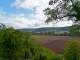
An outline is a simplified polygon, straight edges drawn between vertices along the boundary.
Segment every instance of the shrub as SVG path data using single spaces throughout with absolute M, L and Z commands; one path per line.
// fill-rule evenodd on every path
M 80 49 L 80 41 L 70 41 L 65 45 L 64 52 L 64 58 L 67 60 L 78 60 L 78 57 Z

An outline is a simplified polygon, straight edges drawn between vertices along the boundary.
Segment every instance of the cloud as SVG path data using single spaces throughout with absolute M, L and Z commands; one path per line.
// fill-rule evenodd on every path
M 38 27 L 45 27 L 52 26 L 52 24 L 47 24 L 45 23 L 46 17 L 44 14 L 43 10 L 49 6 L 48 4 L 49 0 L 17 0 L 12 4 L 11 5 L 11 6 L 15 6 L 14 7 L 26 9 L 33 10 L 35 9 L 35 14 L 29 14 L 29 17 L 34 19 L 30 20 L 28 19 L 26 20 L 30 21 L 30 23 L 34 23 L 32 25 L 28 24 L 28 26 L 36 27 L 40 28 Z
M 47 24 L 45 23 L 46 17 L 43 12 L 43 10 L 49 6 L 50 7 L 52 7 L 48 5 L 49 0 L 17 0 L 11 4 L 12 7 L 21 8 L 30 10 L 30 11 L 35 9 L 35 10 L 34 14 L 30 14 L 26 17 L 24 13 L 22 14 L 17 14 L 13 13 L 15 14 L 10 14 L 6 16 L 5 17 L 6 12 L 0 10 L 1 11 L 0 14 L 0 21 L 2 19 L 2 21 L 1 22 L 9 26 L 11 26 L 17 29 L 24 28 L 34 28 L 47 27 L 53 27 L 53 24 L 51 23 Z M 72 22 L 67 22 L 66 21 L 58 23 L 54 26 L 58 26 L 56 27 L 61 26 L 68 26 L 72 24 Z M 2 17 L 3 18 L 1 18 L 1 17 Z M 28 19 L 28 17 L 29 17 L 29 18 Z M 29 19 L 30 18 L 32 19 Z
M 49 23 L 50 24 L 47 24 L 41 20 L 33 19 L 31 19 L 31 20 L 24 16 L 26 15 L 22 14 L 9 14 L 11 15 L 7 17 L 7 19 L 8 20 L 4 19 L 3 20 L 2 24 L 3 23 L 6 24 L 6 25 L 14 27 L 15 29 L 26 28 L 35 28 L 48 27 L 53 27 L 53 24 Z M 69 27 L 71 23 L 71 22 L 64 21 L 66 22 L 61 22 L 55 25 L 54 28 L 56 26 L 57 27 L 62 26 L 66 26 L 66 23 Z M 4 16 L 2 17 L 6 18 L 4 17 L 6 16 Z M 4 21 L 6 20 L 6 22 Z M 64 25 L 64 23 L 65 23 L 65 24 Z
M 2 22 L 0 23 L 3 23 L 8 26 L 11 26 L 16 29 L 25 28 L 34 28 L 45 27 L 47 25 L 45 23 L 41 21 L 36 19 L 37 20 L 31 19 L 31 20 L 24 16 L 26 15 L 23 14 L 10 14 L 10 16 L 9 14 L 7 18 L 5 15 L 2 15 L 3 18 L 2 17 Z M 5 18 L 6 18 L 8 19 L 3 19 Z
M 5 23 L 11 26 L 12 26 L 17 29 L 22 28 L 38 28 L 47 26 L 46 23 L 38 20 L 30 20 L 25 17 L 26 16 L 21 16 L 22 14 L 19 16 L 20 15 L 13 17 L 15 18 L 13 18 L 7 23 Z
M 0 9 L 0 23 L 5 22 L 7 20 L 5 16 L 5 19 L 4 17 L 6 13 L 6 12 L 3 11 L 3 9 Z
M 26 9 L 33 10 L 35 9 L 35 11 L 36 9 L 35 14 L 31 14 L 29 15 L 32 19 L 32 17 L 39 20 L 46 20 L 46 18 L 44 14 L 43 10 L 49 6 L 48 4 L 49 0 L 17 0 L 12 4 L 11 5 L 11 6 L 15 6 L 14 7 Z
M 6 25 L 11 26 L 17 29 L 24 28 L 37 28 L 42 27 L 47 25 L 42 21 L 35 19 L 31 19 L 31 20 L 26 17 L 25 14 L 10 14 L 6 16 L 6 12 L 5 12 L 2 10 L 0 10 L 0 23 L 4 23 Z
M 17 0 L 12 4 L 10 5 L 13 6 L 14 6 L 18 8 L 31 9 L 33 9 L 41 5 L 43 5 L 47 4 L 48 5 L 49 0 Z
M 12 26 L 17 29 L 24 28 L 35 28 L 48 27 L 53 27 L 53 24 L 52 23 L 46 24 L 45 22 L 38 20 L 33 20 L 35 19 L 31 20 L 27 19 L 24 15 L 23 17 L 21 13 L 20 17 L 19 14 L 17 17 L 17 15 L 11 19 L 11 20 L 4 24 L 10 25 L 8 26 Z M 70 21 L 71 22 L 67 21 L 63 21 L 65 22 L 56 23 L 58 24 L 54 25 L 54 27 L 61 27 L 66 26 L 67 23 L 67 26 L 70 26 L 72 22 Z

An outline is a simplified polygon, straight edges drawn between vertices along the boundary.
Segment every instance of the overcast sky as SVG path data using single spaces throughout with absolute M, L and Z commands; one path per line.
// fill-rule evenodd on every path
M 59 23 L 53 26 L 53 24 L 51 23 L 47 24 L 46 22 L 45 24 L 46 17 L 43 12 L 43 10 L 49 6 L 48 4 L 49 0 L 0 0 L 0 23 L 3 23 L 9 26 L 11 26 L 18 29 L 23 28 L 33 28 L 48 27 L 54 27 L 55 26 L 60 27 L 67 26 L 71 26 L 72 22 L 70 21 L 59 22 Z

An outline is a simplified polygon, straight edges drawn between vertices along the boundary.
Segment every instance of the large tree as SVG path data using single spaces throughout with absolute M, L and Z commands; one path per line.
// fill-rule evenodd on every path
M 49 7 L 44 10 L 44 14 L 47 16 L 46 23 L 52 22 L 56 23 L 63 20 L 68 20 L 66 21 L 72 20 L 73 21 L 73 25 L 78 27 L 75 28 L 78 28 L 80 30 L 79 26 L 80 28 L 80 1 L 78 0 L 51 0 L 49 3 L 50 6 L 51 4 L 53 8 L 49 8 Z

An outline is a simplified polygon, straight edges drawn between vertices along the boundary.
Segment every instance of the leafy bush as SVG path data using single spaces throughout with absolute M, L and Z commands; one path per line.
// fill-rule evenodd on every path
M 1 32 L 0 37 L 0 60 L 58 60 L 60 59 L 56 57 L 61 57 L 59 56 L 53 52 L 49 50 L 48 49 L 43 47 L 41 43 L 42 42 L 40 42 L 32 37 L 31 36 L 31 35 L 25 32 L 21 32 L 12 28 L 7 28 L 3 27 L 5 28 L 0 28 L 0 34 Z M 2 24 L 1 26 L 3 26 Z
M 79 53 L 80 49 L 80 41 L 72 41 L 68 42 L 65 46 L 64 51 L 64 58 L 67 60 L 78 60 Z

